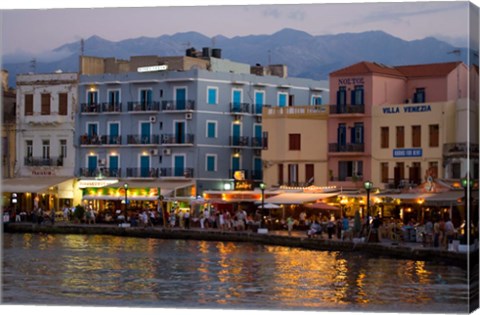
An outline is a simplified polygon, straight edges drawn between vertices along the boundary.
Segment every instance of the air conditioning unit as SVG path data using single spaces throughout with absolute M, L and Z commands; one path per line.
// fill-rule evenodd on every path
M 163 148 L 162 154 L 165 155 L 171 155 L 171 149 L 167 148 L 165 148 L 164 150 Z
M 190 120 L 193 118 L 193 114 L 191 113 L 186 113 L 185 115 L 185 119 Z
M 149 118 L 151 123 L 155 123 L 156 121 L 156 116 L 150 116 L 150 118 Z
M 105 162 L 106 163 L 105 159 L 98 159 L 98 165 L 101 166 L 105 166 Z
M 158 150 L 157 149 L 154 149 L 150 150 L 150 155 L 158 155 Z

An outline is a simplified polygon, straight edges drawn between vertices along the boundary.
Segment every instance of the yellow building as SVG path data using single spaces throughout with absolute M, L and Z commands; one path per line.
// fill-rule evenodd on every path
M 262 152 L 264 182 L 269 186 L 287 185 L 292 186 L 327 185 L 327 154 L 328 150 L 327 133 L 328 106 L 324 105 L 311 106 L 271 107 L 264 108 L 262 114 L 262 128 L 266 137 L 265 148 Z
M 380 105 L 372 107 L 372 182 L 381 183 L 384 188 L 395 187 L 407 187 L 411 185 L 417 185 L 424 182 L 432 182 L 436 178 L 444 178 L 443 161 L 443 152 L 445 144 L 456 143 L 456 130 L 458 130 L 456 113 L 457 105 L 455 101 L 447 102 L 417 103 L 413 104 L 409 103 L 390 105 Z
M 14 172 L 16 156 L 16 147 L 15 143 L 16 133 L 16 115 L 15 111 L 16 107 L 16 96 L 15 91 L 9 88 L 7 83 L 8 81 L 8 72 L 2 69 L 2 109 L 3 113 L 2 128 L 2 179 L 14 177 Z

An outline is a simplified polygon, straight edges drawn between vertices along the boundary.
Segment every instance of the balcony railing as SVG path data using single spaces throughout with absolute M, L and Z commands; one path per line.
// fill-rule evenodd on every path
M 364 114 L 365 112 L 365 105 L 330 105 L 330 114 Z
M 161 144 L 167 144 L 178 145 L 185 144 L 192 145 L 194 142 L 194 134 L 185 134 L 181 136 L 182 135 L 170 134 L 162 134 L 161 137 Z
M 364 152 L 364 144 L 351 144 L 353 143 L 347 144 L 329 143 L 329 152 Z
M 158 178 L 160 173 L 159 168 L 146 168 L 148 167 L 142 168 L 143 167 L 139 168 L 127 168 L 126 171 L 126 177 L 150 178 Z
M 234 114 L 238 114 L 249 113 L 249 105 L 251 104 L 245 103 L 230 103 L 230 112 Z
M 251 146 L 257 148 L 262 148 L 263 146 L 263 140 L 262 142 L 263 137 L 252 137 L 251 140 Z
M 84 135 L 80 136 L 80 144 L 83 145 L 120 145 L 122 140 L 122 136 L 114 136 L 106 135 L 98 137 L 99 136 L 93 136 Z
M 120 113 L 122 110 L 122 103 L 96 103 L 92 104 L 82 103 L 80 107 L 81 114 L 82 113 L 116 113 L 116 112 Z
M 96 177 L 100 176 L 109 177 L 119 178 L 122 177 L 122 170 L 119 168 L 110 168 L 104 167 L 90 168 L 86 167 L 88 168 L 79 168 L 79 176 L 84 177 Z
M 122 103 L 102 103 L 101 106 L 101 111 L 104 113 L 120 113 L 122 110 Z
M 160 176 L 163 177 L 175 177 L 188 178 L 192 178 L 193 176 L 194 169 L 192 168 L 175 167 L 171 168 L 161 168 Z
M 249 137 L 245 136 L 230 136 L 230 146 L 236 146 L 245 147 L 249 146 Z
M 25 157 L 24 161 L 24 165 L 27 166 L 63 166 L 63 157 L 59 156 L 60 157 L 51 157 L 47 158 L 39 157 L 33 157 L 29 156 L 31 157 Z
M 160 107 L 160 103 L 158 102 L 128 102 L 127 106 L 127 110 L 130 111 L 136 112 L 155 111 L 159 111 Z
M 254 104 L 252 104 L 251 109 L 252 114 L 257 115 L 262 115 L 263 108 L 266 107 L 270 107 L 270 105 Z
M 195 110 L 195 102 L 194 100 L 190 100 L 178 101 L 169 100 L 167 101 L 162 101 L 161 107 L 162 111 L 188 111 Z
M 100 113 L 102 108 L 100 103 L 95 103 L 89 104 L 85 103 L 81 103 L 80 108 L 81 113 Z
M 140 144 L 138 145 L 160 144 L 160 139 L 159 135 L 151 135 L 147 136 L 143 135 L 128 135 L 127 138 L 127 144 Z

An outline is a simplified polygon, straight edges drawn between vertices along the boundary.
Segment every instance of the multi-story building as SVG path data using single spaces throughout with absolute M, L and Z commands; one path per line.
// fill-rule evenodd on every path
M 310 105 L 308 106 L 280 107 L 267 107 L 263 109 L 262 121 L 266 139 L 262 158 L 264 166 L 264 182 L 269 186 L 279 186 L 283 185 L 292 186 L 325 185 L 327 181 L 327 154 L 328 150 L 327 135 L 328 105 Z
M 14 171 L 16 156 L 15 144 L 16 130 L 16 122 L 15 118 L 16 114 L 16 95 L 14 90 L 8 87 L 8 73 L 6 70 L 2 70 L 2 109 L 3 113 L 2 120 L 2 179 L 11 178 L 14 176 Z
M 267 105 L 279 107 L 321 103 L 326 86 L 325 82 L 287 77 L 285 66 L 255 67 L 222 59 L 219 51 L 204 49 L 199 57 L 189 49 L 187 56 L 173 57 L 138 57 L 126 62 L 103 59 L 83 60 L 79 88 L 79 113 L 77 122 L 78 166 L 76 174 L 82 178 L 93 178 L 100 175 L 118 179 L 132 187 L 143 187 L 160 188 L 162 192 L 172 191 L 178 196 L 182 188 L 185 196 L 196 196 L 207 190 L 219 190 L 232 181 L 234 173 L 239 170 L 245 179 L 262 182 L 262 167 L 261 152 L 263 145 L 262 108 Z M 95 67 L 87 65 L 91 60 L 95 61 Z
M 2 186 L 3 192 L 18 194 L 18 206 L 25 211 L 30 211 L 38 206 L 44 209 L 58 208 L 81 201 L 79 197 L 74 201 L 75 188 L 74 170 L 75 164 L 74 140 L 75 130 L 75 116 L 77 96 L 78 73 L 61 73 L 45 74 L 23 74 L 17 76 L 16 115 L 16 160 L 14 178 L 3 181 Z
M 455 158 L 451 158 L 448 153 L 452 148 L 467 147 L 478 147 L 478 106 L 473 106 L 467 97 L 470 89 L 476 89 L 469 82 L 468 70 L 465 64 L 459 62 L 392 67 L 381 64 L 368 62 L 360 62 L 330 74 L 330 97 L 337 100 L 330 108 L 328 135 L 329 143 L 329 184 L 345 187 L 361 187 L 363 180 L 371 180 L 379 186 L 382 182 L 385 187 L 398 186 L 406 184 L 417 184 L 430 178 L 459 178 L 465 176 L 467 168 L 478 171 L 478 148 L 468 160 L 464 150 Z M 471 165 L 467 165 L 467 159 Z

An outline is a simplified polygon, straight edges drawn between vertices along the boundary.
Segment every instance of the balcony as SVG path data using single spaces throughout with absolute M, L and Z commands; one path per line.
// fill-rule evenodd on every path
M 162 101 L 161 108 L 162 111 L 191 111 L 195 110 L 195 102 L 194 100 L 190 100 L 178 101 L 168 100 L 170 101 Z
M 256 104 L 252 104 L 251 111 L 252 114 L 257 115 L 262 115 L 263 107 L 268 107 L 269 105 Z
M 118 113 L 122 112 L 122 104 L 120 103 L 98 103 L 90 104 L 82 103 L 80 106 L 80 112 L 83 113 Z
M 364 114 L 365 112 L 365 105 L 361 104 L 363 105 L 330 105 L 330 114 Z
M 329 143 L 329 151 L 327 152 L 364 152 L 364 144 L 352 144 L 354 143 L 347 144 Z
M 181 135 L 171 134 L 162 134 L 161 137 L 161 144 L 164 145 L 193 145 L 194 141 L 194 134 L 186 134 L 182 136 Z
M 122 136 L 112 136 L 108 135 L 102 136 L 93 136 L 84 135 L 80 136 L 80 144 L 83 145 L 121 145 Z
M 230 146 L 239 147 L 248 147 L 249 145 L 249 137 L 245 136 L 230 136 Z
M 102 108 L 101 104 L 99 103 L 95 103 L 89 104 L 85 103 L 81 103 L 80 106 L 80 112 L 83 113 L 100 113 Z
M 159 111 L 160 107 L 160 103 L 158 102 L 128 102 L 127 106 L 127 110 L 130 112 L 150 112 Z
M 468 143 L 465 142 L 461 143 L 447 143 L 443 145 L 443 155 L 447 157 L 453 156 L 458 157 L 467 157 L 467 154 L 478 156 L 479 152 L 479 145 L 474 143 Z
M 263 138 L 261 137 L 252 137 L 251 140 L 251 146 L 255 148 L 263 148 Z
M 149 168 L 143 167 L 145 168 L 127 168 L 126 171 L 126 177 L 147 178 L 158 178 L 160 174 L 160 172 L 159 168 Z
M 230 103 L 230 112 L 233 114 L 245 114 L 250 113 L 249 110 L 249 105 L 251 104 L 245 103 Z
M 171 168 L 161 168 L 160 173 L 162 178 L 163 177 L 167 177 L 188 178 L 192 178 L 194 169 L 192 168 L 175 167 Z
M 160 144 L 160 139 L 159 135 L 128 135 L 127 138 L 127 144 L 132 145 L 151 145 Z
M 98 168 L 80 168 L 79 171 L 79 176 L 82 177 L 100 177 L 98 176 L 108 177 L 121 178 L 122 176 L 122 169 L 118 168 L 96 167 Z
M 102 103 L 101 106 L 101 111 L 104 113 L 118 113 L 122 112 L 122 103 Z
M 44 157 L 35 157 L 29 156 L 31 157 L 25 157 L 24 161 L 24 165 L 27 166 L 63 166 L 63 160 L 64 158 L 62 156 L 56 157 L 42 158 Z

